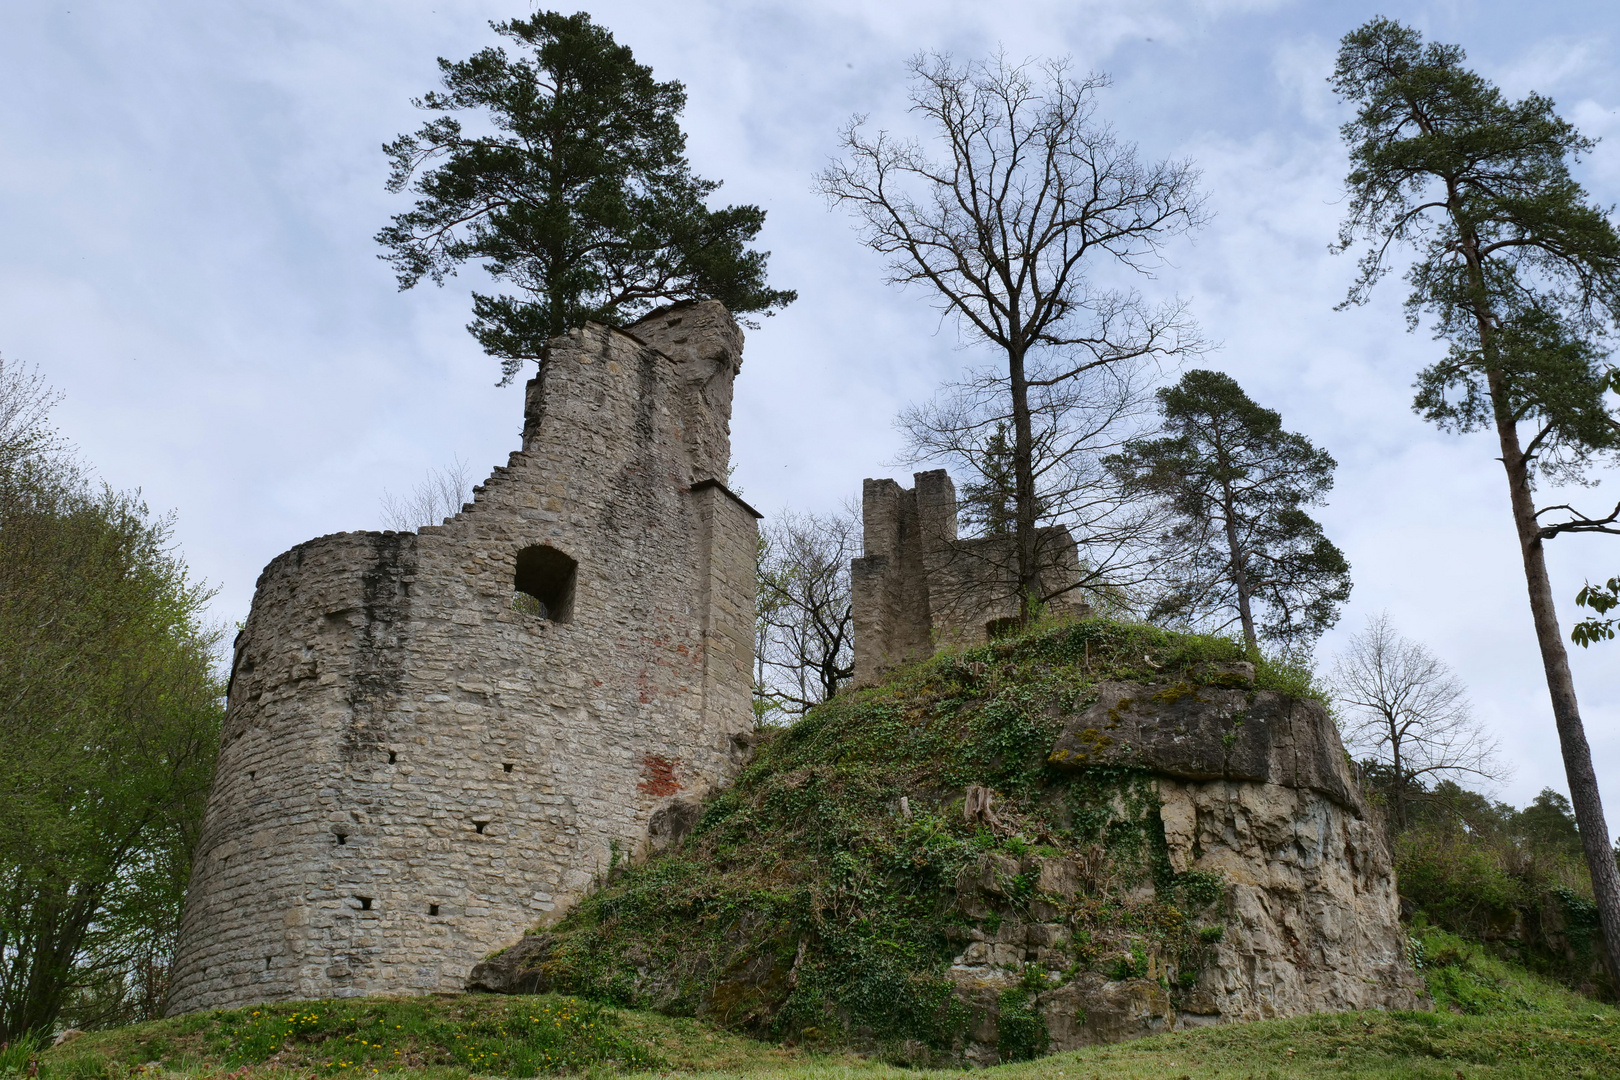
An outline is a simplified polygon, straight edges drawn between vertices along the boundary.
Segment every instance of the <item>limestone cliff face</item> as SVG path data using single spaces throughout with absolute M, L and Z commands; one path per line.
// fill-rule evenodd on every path
M 1068 718 L 1049 760 L 1067 770 L 1124 767 L 1150 775 L 1171 880 L 1219 882 L 1220 893 L 1199 916 L 1209 929 L 1206 956 L 1196 971 L 1174 980 L 1169 958 L 1130 951 L 1130 933 L 1115 934 L 1112 971 L 1088 973 L 1034 995 L 1054 1051 L 1199 1025 L 1358 1009 L 1411 1009 L 1421 1005 L 1423 988 L 1408 962 L 1391 859 L 1378 822 L 1361 795 L 1332 721 L 1320 703 L 1252 689 L 1252 667 L 1231 663 L 1167 685 L 1103 682 L 1093 704 Z M 1106 851 L 1090 861 L 990 856 L 965 870 L 957 882 L 958 902 L 966 914 L 1002 914 L 994 935 L 974 931 L 950 970 L 960 996 L 976 1005 L 980 1018 L 968 1056 L 987 1064 L 995 1059 L 1001 995 L 1022 982 L 1021 966 L 1054 960 L 1075 929 L 1060 919 L 1061 904 L 1032 903 L 1021 920 L 1013 909 L 1014 882 L 1034 876 L 1042 895 L 1070 899 L 1109 870 Z

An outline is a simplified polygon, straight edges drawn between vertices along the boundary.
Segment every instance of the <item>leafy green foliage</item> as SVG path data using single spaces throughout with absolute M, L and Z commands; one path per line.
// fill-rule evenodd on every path
M 1601 939 L 1578 831 L 1567 798 L 1548 789 L 1522 810 L 1490 801 L 1449 781 L 1428 789 L 1419 787 L 1411 802 L 1410 827 L 1396 835 L 1393 847 L 1401 895 L 1417 909 L 1417 918 L 1444 930 L 1491 942 L 1488 949 L 1538 972 L 1560 979 L 1588 992 L 1607 993 L 1608 980 L 1595 960 Z
M 1170 618 L 1189 623 L 1211 622 L 1218 630 L 1238 624 L 1250 649 L 1258 649 L 1260 633 L 1279 644 L 1309 643 L 1334 624 L 1351 588 L 1348 562 L 1302 507 L 1319 504 L 1331 487 L 1335 460 L 1301 435 L 1283 430 L 1279 413 L 1258 406 L 1229 375 L 1193 369 L 1174 386 L 1157 391 L 1166 436 L 1132 440 L 1107 462 L 1133 492 L 1163 501 L 1176 522 L 1162 540 L 1172 586 L 1156 603 L 1150 618 Z M 1262 607 L 1269 617 L 1257 625 L 1255 605 Z
M 1045 1055 L 1048 1049 L 1049 1034 L 1044 1014 L 1037 1007 L 1036 994 L 1047 986 L 1040 970 L 1032 967 L 1026 970 L 1018 985 L 1003 991 L 999 994 L 997 1027 L 998 1033 L 997 1051 L 1002 1062 L 1029 1060 Z
M 10 438 L 18 433 L 1 431 L 0 484 L 0 776 L 0 1040 L 50 1030 L 62 1014 L 83 1027 L 155 1016 L 164 995 L 167 963 L 212 774 L 223 710 L 214 653 L 220 634 L 202 621 L 210 590 L 193 580 L 173 547 L 171 517 L 154 518 L 137 496 L 93 486 L 80 465 L 45 439 Z M 19 383 L 0 370 L 0 414 L 13 414 Z
M 492 277 L 515 288 L 518 294 L 474 295 L 474 321 L 467 327 L 488 353 L 502 360 L 503 382 L 511 380 L 524 360 L 542 358 L 547 340 L 590 321 L 621 326 L 648 312 L 658 301 L 714 298 L 736 313 L 771 311 L 793 301 L 795 294 L 765 285 L 767 253 L 747 249 L 763 225 L 765 212 L 753 204 L 709 210 L 704 202 L 720 185 L 691 174 L 678 119 L 686 100 L 681 83 L 655 81 L 652 72 L 584 13 L 567 16 L 548 11 L 491 26 L 522 49 L 515 58 L 499 47 L 486 48 L 466 61 L 439 60 L 444 90 L 429 92 L 416 104 L 441 115 L 384 147 L 392 162 L 389 191 L 410 191 L 418 201 L 377 234 L 404 289 L 427 277 L 440 284 L 464 262 L 479 259 Z M 494 131 L 470 136 L 454 113 L 473 111 Z
M 1553 101 L 1536 93 L 1514 103 L 1463 63 L 1461 47 L 1423 41 L 1416 31 L 1381 17 L 1345 36 L 1331 84 L 1359 110 L 1341 131 L 1351 153 L 1350 206 L 1339 240 L 1342 251 L 1362 237 L 1369 241 L 1349 303 L 1364 303 L 1400 243 L 1415 246 L 1419 257 L 1408 272 L 1407 318 L 1413 327 L 1427 313 L 1437 335 L 1452 342 L 1447 358 L 1420 373 L 1415 409 L 1444 428 L 1464 430 L 1530 421 L 1537 431 L 1525 454 L 1545 470 L 1576 476 L 1592 454 L 1620 450 L 1620 438 L 1605 397 L 1612 375 L 1599 342 L 1620 312 L 1620 233 L 1571 176 L 1570 164 L 1595 145 L 1554 112 Z
M 1594 586 L 1588 581 L 1575 596 L 1576 604 L 1592 610 L 1599 617 L 1586 619 L 1577 623 L 1572 630 L 1571 640 L 1584 648 L 1600 640 L 1612 640 L 1616 636 L 1614 626 L 1616 619 L 1602 619 L 1603 614 L 1620 606 L 1620 576 L 1610 578 L 1603 586 Z

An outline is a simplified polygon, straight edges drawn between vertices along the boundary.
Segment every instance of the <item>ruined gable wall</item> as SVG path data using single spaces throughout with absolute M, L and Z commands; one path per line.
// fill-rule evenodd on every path
M 171 1013 L 275 999 L 459 990 L 474 961 L 566 909 L 618 856 L 632 858 L 646 841 L 649 816 L 672 800 L 719 783 L 732 767 L 732 734 L 749 730 L 755 515 L 718 483 L 729 455 L 730 382 L 740 363 L 741 334 L 719 304 L 669 308 L 622 333 L 591 325 L 553 343 L 552 355 L 526 397 L 524 445 L 476 491 L 475 502 L 447 523 L 412 534 L 344 533 L 299 546 L 267 567 L 238 646 L 220 766 L 205 824 L 176 961 Z M 578 561 L 571 622 L 557 622 L 513 609 L 517 552 L 540 543 Z

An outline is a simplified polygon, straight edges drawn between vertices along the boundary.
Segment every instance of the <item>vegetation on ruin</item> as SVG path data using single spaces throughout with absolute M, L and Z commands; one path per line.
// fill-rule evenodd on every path
M 1102 679 L 1175 682 L 1207 665 L 1244 659 L 1236 642 L 1096 619 L 1050 628 L 916 664 L 881 687 L 844 693 L 766 739 L 733 786 L 715 797 L 683 846 L 635 866 L 622 866 L 557 927 L 543 969 L 551 988 L 622 1006 L 709 1017 L 736 1030 L 824 1045 L 854 1044 L 922 1061 L 948 1056 L 971 1020 L 944 973 L 976 929 L 993 938 L 1006 904 L 1026 921 L 1067 920 L 1077 928 L 1062 960 L 1029 973 L 1042 989 L 1050 965 L 1074 973 L 1133 965 L 1117 978 L 1156 972 L 1173 986 L 1191 986 L 1221 925 L 1221 884 L 1209 874 L 1172 872 L 1152 786 L 1146 774 L 1110 768 L 1064 773 L 1046 761 L 1066 712 L 1086 705 Z M 1046 1047 L 1031 987 L 1009 990 L 1001 1002 L 1003 1057 L 1033 1057 Z M 956 901 L 958 874 L 999 854 L 1004 899 L 971 918 Z M 1037 859 L 1063 857 L 1089 868 L 1093 879 L 1070 901 L 1036 892 Z M 1314 694 L 1308 674 L 1262 661 L 1257 684 L 1297 694 Z M 993 822 L 966 819 L 963 793 L 974 785 L 994 790 Z
M 661 81 L 587 14 L 540 11 L 529 18 L 490 24 L 515 50 L 489 46 L 465 61 L 438 60 L 443 84 L 414 103 L 436 117 L 384 147 L 391 161 L 390 192 L 409 192 L 417 201 L 376 235 L 404 290 L 428 277 L 439 285 L 465 263 L 477 263 L 510 292 L 474 295 L 474 321 L 467 327 L 487 353 L 500 359 L 505 384 L 525 362 L 543 358 L 549 340 L 591 321 L 625 326 L 667 300 L 718 299 L 737 315 L 778 309 L 795 300 L 795 292 L 771 288 L 766 281 L 767 253 L 749 248 L 764 224 L 765 212 L 754 204 L 710 209 L 706 201 L 721 185 L 692 173 L 679 120 L 687 99 L 679 81 Z M 464 129 L 466 115 L 477 134 Z

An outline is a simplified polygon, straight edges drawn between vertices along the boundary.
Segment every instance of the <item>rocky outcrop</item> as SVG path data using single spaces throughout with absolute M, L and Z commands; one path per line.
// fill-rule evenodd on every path
M 1164 842 L 1160 880 L 1137 890 L 1143 896 L 1157 893 L 1199 924 L 1202 955 L 1165 956 L 1127 926 L 1104 932 L 1094 943 L 1104 968 L 1067 979 L 1051 975 L 1031 989 L 1054 1051 L 1206 1024 L 1368 1008 L 1405 1009 L 1421 1005 L 1424 991 L 1407 958 L 1391 859 L 1380 825 L 1362 797 L 1331 719 L 1320 703 L 1252 689 L 1252 667 L 1235 663 L 1171 684 L 1101 683 L 1094 703 L 1068 720 L 1049 760 L 1062 769 L 1127 768 L 1149 774 Z M 950 970 L 960 998 L 980 1016 L 967 1057 L 988 1065 L 997 1059 L 997 1013 L 1006 992 L 1029 984 L 1028 967 L 1057 968 L 1077 927 L 1062 914 L 1079 893 L 1107 891 L 1108 853 L 1099 851 L 1092 862 L 990 855 L 964 870 L 957 883 L 958 907 L 969 917 L 1000 916 L 993 935 L 974 930 Z M 1019 913 L 1015 894 L 1022 882 L 1036 895 Z

